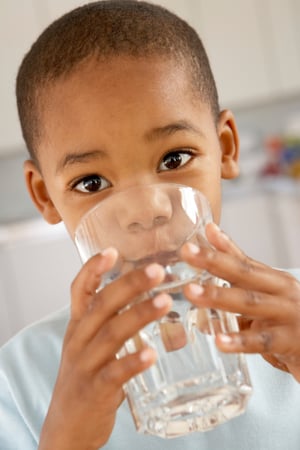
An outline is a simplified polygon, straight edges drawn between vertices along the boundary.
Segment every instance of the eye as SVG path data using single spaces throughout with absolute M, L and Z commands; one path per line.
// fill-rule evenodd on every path
M 185 164 L 189 162 L 193 155 L 191 151 L 185 150 L 180 150 L 176 151 L 173 151 L 165 155 L 162 161 L 159 166 L 159 171 L 162 171 L 173 170 L 185 165 Z
M 89 175 L 84 177 L 79 180 L 75 181 L 71 186 L 72 190 L 78 191 L 84 193 L 93 193 L 98 192 L 110 186 L 110 182 L 103 177 L 96 175 L 92 174 L 94 175 Z

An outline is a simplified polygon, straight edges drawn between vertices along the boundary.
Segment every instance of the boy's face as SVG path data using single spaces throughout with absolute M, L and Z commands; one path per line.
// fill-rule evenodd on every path
M 115 192 L 134 185 L 167 182 L 184 184 L 198 189 L 204 193 L 211 204 L 214 220 L 218 223 L 220 216 L 221 192 L 221 178 L 234 178 L 237 174 L 238 140 L 233 117 L 229 111 L 221 113 L 217 129 L 208 105 L 202 102 L 192 89 L 190 80 L 183 68 L 171 60 L 139 59 L 119 56 L 106 62 L 91 62 L 82 66 L 74 73 L 51 87 L 47 93 L 47 105 L 42 117 L 43 135 L 38 150 L 40 170 L 30 161 L 25 163 L 25 173 L 29 190 L 34 201 L 46 220 L 53 224 L 63 219 L 72 237 L 82 215 L 100 201 Z

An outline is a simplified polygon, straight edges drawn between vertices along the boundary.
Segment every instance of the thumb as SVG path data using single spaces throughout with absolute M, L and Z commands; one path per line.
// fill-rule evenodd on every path
M 86 312 L 91 306 L 95 298 L 96 292 L 100 285 L 102 275 L 112 269 L 118 257 L 118 253 L 116 249 L 112 248 L 107 248 L 100 254 L 94 256 L 86 262 L 74 280 L 71 287 L 71 321 L 79 321 Z

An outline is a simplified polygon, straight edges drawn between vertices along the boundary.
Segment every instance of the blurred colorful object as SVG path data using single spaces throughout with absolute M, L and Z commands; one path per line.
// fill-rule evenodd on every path
M 281 164 L 283 173 L 294 178 L 300 178 L 300 136 L 298 137 L 286 137 L 283 141 L 283 147 L 281 155 Z
M 268 138 L 265 142 L 265 146 L 267 158 L 267 161 L 261 172 L 261 176 L 276 176 L 282 175 L 297 179 L 300 179 L 300 132 L 299 135 L 293 135 L 273 136 Z

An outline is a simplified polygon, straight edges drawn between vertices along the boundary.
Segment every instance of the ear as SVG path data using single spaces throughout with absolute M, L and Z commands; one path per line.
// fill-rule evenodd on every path
M 231 179 L 236 178 L 239 174 L 239 168 L 238 164 L 239 154 L 239 140 L 236 123 L 232 112 L 228 110 L 225 110 L 220 113 L 218 124 L 218 130 L 219 140 L 221 147 L 222 153 L 221 176 L 225 179 Z
M 44 180 L 40 171 L 35 162 L 28 160 L 24 162 L 24 172 L 26 184 L 28 191 L 33 202 L 46 221 L 51 224 L 57 224 L 62 220 L 51 199 L 48 193 Z

